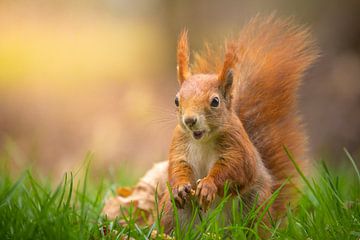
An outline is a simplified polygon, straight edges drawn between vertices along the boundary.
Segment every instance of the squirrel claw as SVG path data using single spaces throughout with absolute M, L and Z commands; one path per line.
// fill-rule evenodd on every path
M 173 195 L 176 207 L 180 209 L 183 209 L 190 193 L 191 193 L 191 185 L 190 183 L 186 183 L 173 188 Z
M 208 208 L 211 204 L 215 198 L 217 192 L 217 188 L 215 184 L 211 178 L 206 177 L 202 179 L 199 179 L 197 182 L 196 196 L 197 196 L 199 201 L 200 209 L 206 212 Z

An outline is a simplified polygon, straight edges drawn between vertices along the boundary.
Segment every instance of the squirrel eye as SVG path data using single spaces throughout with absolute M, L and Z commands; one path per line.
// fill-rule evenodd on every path
M 179 100 L 177 95 L 175 98 L 175 104 L 178 108 L 179 106 Z
M 218 97 L 214 97 L 212 100 L 210 105 L 212 106 L 210 107 L 218 107 L 220 102 L 220 101 Z

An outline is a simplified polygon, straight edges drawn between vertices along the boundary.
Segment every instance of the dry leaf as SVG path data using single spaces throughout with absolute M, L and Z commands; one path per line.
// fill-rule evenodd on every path
M 137 220 L 138 224 L 144 224 L 142 223 L 153 224 L 153 216 L 155 208 L 155 192 L 158 191 L 158 196 L 159 200 L 166 189 L 166 183 L 168 171 L 168 161 L 163 162 L 157 163 L 142 177 L 138 183 L 134 188 L 122 187 L 118 188 L 117 191 L 118 196 L 111 198 L 107 199 L 104 206 L 103 210 L 103 214 L 107 215 L 108 218 L 112 220 L 121 215 L 122 213 L 120 209 L 128 209 L 132 205 L 135 211 L 133 211 Z M 124 214 L 130 214 L 126 211 L 123 211 Z

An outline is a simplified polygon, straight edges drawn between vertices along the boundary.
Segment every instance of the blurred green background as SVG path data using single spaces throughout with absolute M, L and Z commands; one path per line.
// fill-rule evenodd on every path
M 329 155 L 337 164 L 343 155 L 342 148 L 346 147 L 356 156 L 360 149 L 360 1 L 239 1 L 231 0 L 221 1 L 139 0 L 37 1 L 0 1 L 0 151 L 10 158 L 14 171 L 30 165 L 45 175 L 58 176 L 80 164 L 88 150 L 94 152 L 96 160 L 92 164 L 99 173 L 134 164 L 138 166 L 136 171 L 144 172 L 154 162 L 166 159 L 167 149 L 175 122 L 173 100 L 177 88 L 175 51 L 177 35 L 184 26 L 188 28 L 192 50 L 199 50 L 205 40 L 219 44 L 228 36 L 236 34 L 243 24 L 257 13 L 268 14 L 276 10 L 278 16 L 296 16 L 297 22 L 311 26 L 323 55 L 308 72 L 300 92 L 300 106 L 309 135 L 311 150 L 314 157 Z

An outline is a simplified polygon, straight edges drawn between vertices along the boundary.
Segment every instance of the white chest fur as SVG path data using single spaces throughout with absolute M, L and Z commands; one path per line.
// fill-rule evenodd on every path
M 208 173 L 211 168 L 217 160 L 218 159 L 218 155 L 214 149 L 214 148 L 213 144 L 209 143 L 203 143 L 195 141 L 192 141 L 188 146 L 187 156 L 187 160 L 190 165 L 192 168 L 194 173 L 195 181 L 199 179 L 203 178 L 208 175 Z

